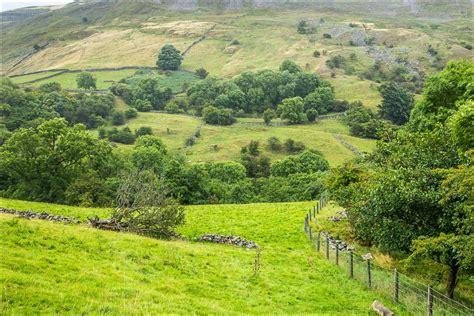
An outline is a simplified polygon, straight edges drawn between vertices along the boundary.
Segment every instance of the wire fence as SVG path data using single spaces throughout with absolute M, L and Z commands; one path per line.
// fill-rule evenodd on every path
M 431 316 L 436 315 L 474 315 L 474 309 L 468 307 L 448 297 L 429 286 L 419 282 L 401 273 L 395 269 L 393 270 L 385 268 L 373 262 L 371 255 L 369 254 L 362 256 L 355 253 L 348 247 L 332 239 L 327 233 L 321 232 L 313 232 L 310 223 L 327 203 L 327 199 L 323 196 L 313 208 L 309 211 L 304 220 L 304 230 L 310 241 L 314 244 L 315 250 L 324 255 L 326 259 L 332 262 L 347 274 L 348 278 L 355 279 L 367 285 L 367 287 L 385 297 L 391 297 L 395 304 L 399 304 L 409 313 L 415 315 L 426 315 Z

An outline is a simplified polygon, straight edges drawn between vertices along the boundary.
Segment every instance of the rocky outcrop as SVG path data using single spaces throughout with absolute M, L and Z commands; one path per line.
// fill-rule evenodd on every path
M 259 248 L 259 246 L 255 243 L 253 241 L 249 241 L 242 238 L 238 236 L 226 236 L 214 234 L 206 234 L 196 239 L 198 240 L 196 241 L 203 242 L 209 242 L 223 244 L 227 244 L 242 247 L 249 249 Z

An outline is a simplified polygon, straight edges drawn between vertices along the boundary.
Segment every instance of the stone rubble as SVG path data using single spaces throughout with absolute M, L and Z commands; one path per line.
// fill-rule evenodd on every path
M 327 237 L 329 240 L 329 244 L 332 249 L 336 249 L 336 247 L 337 247 L 339 251 L 353 251 L 354 249 L 355 248 L 349 245 L 345 242 L 341 240 L 339 240 L 331 236 L 328 232 L 324 231 L 322 232 L 321 233 L 322 238 L 323 242 Z
M 30 210 L 26 211 L 20 211 L 9 209 L 4 208 L 0 208 L 0 213 L 2 213 L 14 215 L 25 218 L 32 219 L 39 219 L 57 222 L 72 223 L 76 223 L 76 224 L 80 223 L 80 221 L 76 219 L 62 216 L 60 215 L 52 215 L 45 212 L 37 213 L 39 212 L 34 212 Z
M 242 238 L 238 236 L 226 236 L 214 234 L 206 234 L 196 239 L 198 240 L 196 241 L 203 242 L 210 242 L 222 244 L 227 244 L 245 248 L 250 249 L 259 248 L 259 246 L 255 243 L 253 241 L 249 241 Z

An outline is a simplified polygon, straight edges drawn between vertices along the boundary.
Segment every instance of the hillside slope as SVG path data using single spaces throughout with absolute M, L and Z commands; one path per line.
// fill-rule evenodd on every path
M 182 241 L 161 241 L 128 234 L 100 231 L 82 226 L 57 224 L 43 221 L 19 219 L 0 214 L 0 254 L 0 282 L 2 286 L 2 311 L 8 314 L 51 313 L 163 313 L 272 313 L 367 314 L 372 301 L 380 298 L 355 281 L 351 281 L 334 266 L 315 253 L 302 232 L 301 219 L 311 203 L 286 203 L 280 204 L 201 206 L 187 207 L 187 224 L 179 230 L 186 237 L 195 237 L 205 233 L 237 235 L 257 242 L 262 248 L 258 274 L 254 276 L 255 251 L 249 251 L 231 246 L 204 244 Z M 35 210 L 46 205 L 19 201 L 15 204 Z M 94 210 L 83 209 L 83 213 L 93 214 Z M 5 199 L 0 205 L 8 205 Z
M 182 11 L 167 10 L 164 6 L 154 3 L 100 3 L 74 4 L 17 23 L 13 26 L 2 30 L 2 68 L 4 74 L 12 75 L 47 69 L 79 69 L 128 66 L 154 66 L 157 53 L 163 45 L 169 43 L 186 53 L 182 67 L 191 71 L 203 66 L 213 75 L 231 77 L 244 71 L 268 68 L 276 69 L 284 59 L 293 59 L 307 71 L 316 71 L 333 82 L 337 93 L 350 100 L 360 99 L 369 105 L 376 105 L 379 100 L 376 83 L 369 80 L 359 80 L 360 76 L 379 60 L 394 68 L 401 66 L 407 67 L 411 75 L 435 72 L 447 60 L 462 58 L 472 58 L 472 51 L 466 48 L 473 42 L 471 24 L 464 7 L 460 6 L 455 16 L 434 17 L 424 16 L 416 17 L 402 9 L 396 17 L 379 14 L 375 7 L 368 11 L 320 8 L 302 9 L 297 7 L 292 9 L 224 11 L 201 9 Z M 338 55 L 354 58 L 346 69 L 328 69 L 326 61 Z M 316 28 L 313 34 L 298 34 L 297 25 L 300 20 L 305 20 Z M 439 4 L 437 12 L 441 14 L 445 9 L 454 12 L 450 6 Z M 366 40 L 374 38 L 375 44 L 366 45 Z M 321 53 L 319 57 L 312 56 L 316 49 Z M 350 88 L 357 83 L 357 89 Z

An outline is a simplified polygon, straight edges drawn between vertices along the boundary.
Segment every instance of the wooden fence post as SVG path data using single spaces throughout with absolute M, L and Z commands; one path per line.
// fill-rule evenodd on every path
M 432 289 L 430 285 L 428 288 L 428 310 L 427 312 L 428 316 L 432 316 L 433 314 L 433 298 Z
M 311 242 L 312 240 L 312 230 L 310 225 L 309 227 L 309 238 Z
M 353 278 L 353 253 L 351 250 L 349 253 L 350 257 L 349 255 L 349 277 L 352 278 Z
M 369 259 L 367 259 L 367 284 L 370 289 L 372 284 L 371 271 L 371 260 Z
M 329 259 L 329 239 L 327 235 L 326 238 L 326 259 Z
M 339 265 L 339 250 L 337 244 L 335 247 L 335 257 L 336 265 Z
M 397 269 L 395 269 L 394 272 L 394 301 L 395 303 L 399 303 L 399 277 Z
M 316 205 L 316 213 L 319 214 L 319 201 Z
M 319 253 L 320 249 L 320 237 L 321 233 L 319 232 L 318 231 L 317 240 L 317 250 Z
M 312 215 L 311 210 L 309 213 L 308 211 L 309 221 L 311 221 L 312 217 Z

